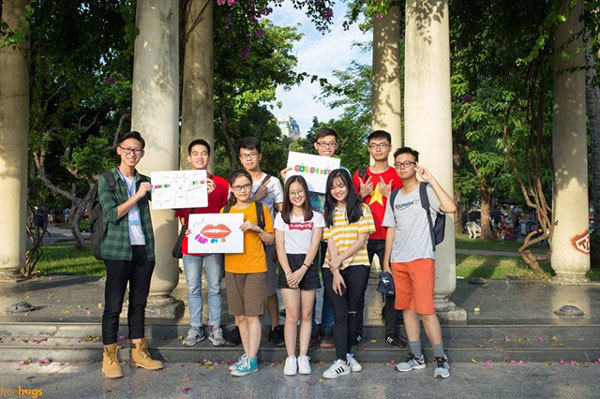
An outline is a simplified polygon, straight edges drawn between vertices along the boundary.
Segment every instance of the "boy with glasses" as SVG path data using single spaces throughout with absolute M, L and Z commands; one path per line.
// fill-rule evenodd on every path
M 358 197 L 369 206 L 373 215 L 376 231 L 369 236 L 367 247 L 370 265 L 377 254 L 379 262 L 383 263 L 385 247 L 385 240 L 386 228 L 382 226 L 383 217 L 388 198 L 393 190 L 402 187 L 402 181 L 398 176 L 395 169 L 389 165 L 388 158 L 391 148 L 391 135 L 387 132 L 380 129 L 371 133 L 368 138 L 368 150 L 374 162 L 372 166 L 359 168 L 354 174 L 353 181 L 354 187 Z M 386 296 L 383 312 L 385 324 L 386 341 L 393 346 L 406 347 L 406 339 L 400 335 L 399 330 L 402 314 L 394 308 L 394 296 Z M 364 296 L 359 311 L 359 317 L 357 337 L 361 335 L 363 324 L 362 312 L 364 308 Z
M 186 233 L 182 245 L 184 271 L 188 287 L 188 303 L 190 318 L 190 327 L 185 338 L 182 343 L 185 346 L 193 346 L 205 339 L 205 335 L 202 320 L 203 301 L 202 294 L 202 269 L 204 264 L 206 272 L 206 280 L 208 293 L 209 319 L 210 330 L 208 338 L 214 346 L 221 346 L 225 344 L 221 323 L 222 304 L 223 300 L 221 292 L 221 282 L 224 272 L 223 254 L 193 254 L 188 251 L 188 238 Z M 207 174 L 208 198 L 208 205 L 203 208 L 188 208 L 177 210 L 174 215 L 179 218 L 183 227 L 187 224 L 190 214 L 217 213 L 227 204 L 229 192 L 229 184 L 224 178 Z M 210 145 L 205 140 L 197 139 L 191 142 L 188 147 L 188 159 L 194 170 L 206 170 L 210 160 L 211 150 Z
M 406 361 L 398 364 L 395 369 L 402 372 L 425 368 L 425 361 L 422 353 L 420 337 L 419 316 L 421 316 L 426 334 L 433 347 L 435 363 L 434 377 L 448 378 L 450 374 L 448 360 L 444 352 L 440 325 L 436 314 L 433 300 L 435 279 L 435 262 L 434 245 L 426 210 L 422 206 L 417 172 L 427 184 L 426 191 L 430 206 L 429 210 L 432 220 L 436 219 L 437 212 L 454 213 L 457 209 L 455 203 L 429 171 L 418 164 L 418 152 L 408 147 L 398 148 L 394 154 L 396 170 L 404 185 L 398 192 L 393 204 L 388 202 L 383 221 L 383 226 L 387 227 L 383 267 L 384 271 L 392 273 L 395 287 L 395 308 L 403 310 L 404 322 L 410 348 L 410 353 Z
M 260 141 L 254 137 L 244 137 L 238 141 L 238 150 L 240 162 L 246 171 L 251 175 L 253 184 L 251 193 L 253 201 L 261 203 L 267 207 L 271 214 L 271 220 L 275 220 L 275 209 L 281 211 L 283 200 L 283 189 L 281 183 L 278 179 L 263 172 L 260 167 L 260 162 L 262 158 Z M 284 345 L 284 338 L 283 327 L 279 325 L 279 307 L 277 294 L 276 253 L 276 249 L 275 245 L 265 245 L 265 249 L 267 261 L 267 308 L 271 324 L 269 336 L 269 340 L 275 345 L 280 346 Z

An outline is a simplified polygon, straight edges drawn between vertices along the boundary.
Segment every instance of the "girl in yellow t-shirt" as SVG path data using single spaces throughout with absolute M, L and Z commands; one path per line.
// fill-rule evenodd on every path
M 357 198 L 349 174 L 341 169 L 336 169 L 329 174 L 326 185 L 326 200 L 324 210 L 325 227 L 322 238 L 328 241 L 327 255 L 323 267 L 323 284 L 332 306 L 334 314 L 334 339 L 336 351 L 336 360 L 322 375 L 326 378 L 333 378 L 362 370 L 361 365 L 355 360 L 350 351 L 355 341 L 358 319 L 357 315 L 366 290 L 369 273 L 369 263 L 367 249 L 368 236 L 376 230 L 369 206 Z
M 258 371 L 257 355 L 261 339 L 261 324 L 259 318 L 264 312 L 264 306 L 266 298 L 266 274 L 267 270 L 266 259 L 263 243 L 271 245 L 274 243 L 274 233 L 272 220 L 269 210 L 263 205 L 257 202 L 253 202 L 251 197 L 252 181 L 250 174 L 244 170 L 239 170 L 232 173 L 229 181 L 231 189 L 229 213 L 243 213 L 245 222 L 239 227 L 244 233 L 244 252 L 239 254 L 225 254 L 225 269 L 226 289 L 230 314 L 235 315 L 235 323 L 239 330 L 242 342 L 244 353 L 236 363 L 230 367 L 231 374 L 235 376 L 244 376 Z M 262 207 L 264 218 L 264 229 L 259 226 L 256 207 Z

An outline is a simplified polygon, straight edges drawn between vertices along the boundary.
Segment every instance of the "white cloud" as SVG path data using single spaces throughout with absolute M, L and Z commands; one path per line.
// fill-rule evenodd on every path
M 346 9 L 343 3 L 338 3 L 334 8 L 334 20 L 329 32 L 323 34 L 317 31 L 313 24 L 303 11 L 294 9 L 290 2 L 284 2 L 282 7 L 275 7 L 273 13 L 268 17 L 277 25 L 284 26 L 298 26 L 298 31 L 305 35 L 296 45 L 296 52 L 298 59 L 297 71 L 326 78 L 331 82 L 335 81 L 332 76 L 333 70 L 343 70 L 354 60 L 363 63 L 371 63 L 371 53 L 362 53 L 359 49 L 352 46 L 352 42 L 365 42 L 371 40 L 372 36 L 370 32 L 363 34 L 356 25 L 351 25 L 350 30 L 344 31 L 342 26 Z M 284 91 L 282 87 L 277 89 L 277 101 L 282 102 L 282 108 L 273 110 L 276 115 L 291 116 L 297 120 L 303 135 L 310 128 L 314 115 L 323 122 L 340 115 L 341 110 L 332 110 L 313 98 L 321 93 L 319 84 L 307 80 L 300 85 L 292 87 L 291 91 Z

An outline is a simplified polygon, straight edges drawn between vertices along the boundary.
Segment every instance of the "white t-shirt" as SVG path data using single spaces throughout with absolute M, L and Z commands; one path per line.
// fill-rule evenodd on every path
M 145 240 L 141 224 L 141 220 L 137 203 L 128 211 L 128 221 L 130 244 L 133 245 L 145 245 Z M 135 177 L 125 177 L 127 186 L 128 186 L 128 191 L 135 192 Z
M 272 218 L 276 217 L 275 216 L 275 207 L 277 203 L 282 203 L 284 195 L 281 183 L 279 179 L 272 175 L 266 185 L 268 193 L 263 199 L 258 201 L 267 207 L 271 213 Z M 260 184 L 267 175 L 263 173 L 262 177 L 257 181 L 253 182 L 252 191 L 252 196 L 257 191 Z
M 303 216 L 290 215 L 290 223 L 286 224 L 283 220 L 281 213 L 278 213 L 275 219 L 274 228 L 284 232 L 285 242 L 285 250 L 287 254 L 306 254 L 309 250 L 314 230 L 317 228 L 322 228 L 325 226 L 324 219 L 321 213 L 313 211 L 313 216 L 309 221 L 305 221 Z

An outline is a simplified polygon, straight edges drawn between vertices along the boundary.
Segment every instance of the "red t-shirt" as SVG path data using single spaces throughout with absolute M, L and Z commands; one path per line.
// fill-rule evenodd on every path
M 227 204 L 229 195 L 229 185 L 226 179 L 208 174 L 208 176 L 215 184 L 215 189 L 208 196 L 208 206 L 201 208 L 188 208 L 177 210 L 174 215 L 178 218 L 184 217 L 186 223 L 191 213 L 197 214 L 210 213 L 219 213 L 221 208 L 222 208 Z M 188 252 L 188 244 L 187 237 L 184 237 L 182 244 L 182 253 L 187 254 L 192 254 Z
M 375 189 L 362 200 L 369 205 L 373 215 L 376 231 L 369 236 L 369 239 L 378 240 L 385 240 L 386 228 L 382 226 L 382 223 L 386 207 L 387 199 L 379 190 L 379 183 L 381 178 L 385 184 L 389 184 L 390 181 L 392 181 L 391 191 L 392 191 L 403 186 L 402 181 L 397 174 L 395 168 L 390 167 L 382 173 L 373 173 L 369 167 L 367 167 L 367 172 L 363 179 L 363 183 L 370 175 Z M 358 169 L 354 174 L 353 179 L 353 183 L 355 187 L 355 191 L 358 193 L 360 189 Z

